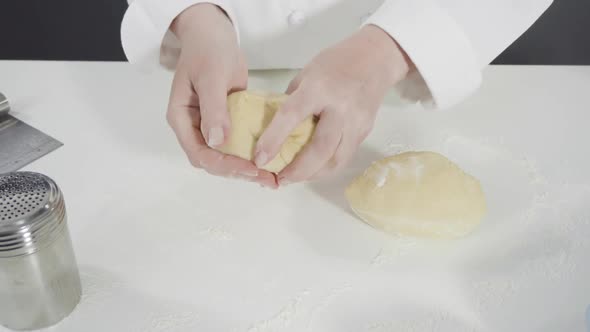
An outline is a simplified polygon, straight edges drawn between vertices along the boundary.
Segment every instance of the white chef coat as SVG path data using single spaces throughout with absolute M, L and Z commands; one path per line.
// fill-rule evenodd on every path
M 448 108 L 463 100 L 477 89 L 481 81 L 481 70 L 535 22 L 551 4 L 551 0 L 206 0 L 129 0 L 130 4 L 123 20 L 121 31 L 122 44 L 129 62 L 140 65 L 173 65 L 178 55 L 178 42 L 169 30 L 169 26 L 176 16 L 191 5 L 204 2 L 216 4 L 226 11 L 235 27 L 240 45 L 245 52 L 250 69 L 301 68 L 322 49 L 336 43 L 364 25 L 373 24 L 380 27 L 396 40 L 415 64 L 417 71 L 398 84 L 397 88 L 401 96 L 438 109 Z

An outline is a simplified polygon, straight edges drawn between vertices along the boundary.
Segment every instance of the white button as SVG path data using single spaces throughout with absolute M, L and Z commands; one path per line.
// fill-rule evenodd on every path
M 306 18 L 305 14 L 301 11 L 297 10 L 293 10 L 288 17 L 288 21 L 290 25 L 300 25 L 304 23 L 306 19 Z

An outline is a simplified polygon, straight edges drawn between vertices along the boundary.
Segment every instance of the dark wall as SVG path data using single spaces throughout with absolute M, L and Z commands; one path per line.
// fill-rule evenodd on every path
M 119 61 L 126 60 L 120 44 L 119 28 L 121 20 L 127 5 L 126 0 L 0 0 L 0 59 L 88 60 Z M 590 0 L 554 0 L 554 4 L 532 28 L 496 59 L 494 63 L 511 64 L 590 64 Z
M 524 34 L 510 47 L 496 59 L 494 63 L 513 64 L 558 64 L 581 65 L 590 65 L 590 0 L 553 0 L 553 4 L 531 28 Z
M 120 24 L 127 5 L 126 0 L 0 0 L 0 59 L 87 60 L 126 60 L 120 44 Z

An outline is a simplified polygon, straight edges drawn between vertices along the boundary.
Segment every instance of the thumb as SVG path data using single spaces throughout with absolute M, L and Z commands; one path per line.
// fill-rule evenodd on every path
M 231 126 L 229 115 L 227 111 L 227 95 L 228 91 L 226 82 L 221 76 L 209 75 L 205 75 L 200 77 L 195 85 L 195 89 L 199 99 L 199 103 L 201 119 L 201 131 L 207 143 L 211 147 L 217 147 L 223 145 L 230 132 Z

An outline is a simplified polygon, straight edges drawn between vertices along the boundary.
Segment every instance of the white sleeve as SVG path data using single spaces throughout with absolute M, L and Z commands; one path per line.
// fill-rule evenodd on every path
M 399 92 L 403 97 L 420 102 L 426 106 L 441 109 L 452 107 L 475 91 L 480 85 L 482 68 L 487 65 L 530 27 L 551 4 L 551 0 L 388 0 L 364 23 L 378 26 L 388 33 L 403 48 L 418 69 L 398 85 Z
M 121 31 L 121 40 L 124 51 L 129 62 L 144 67 L 148 67 L 159 66 L 162 61 L 161 56 L 166 53 L 166 45 L 173 45 L 178 43 L 171 32 L 170 34 L 169 28 L 173 20 L 183 11 L 193 5 L 200 3 L 211 3 L 217 5 L 226 12 L 233 24 L 239 39 L 239 32 L 233 9 L 228 0 L 128 0 L 130 5 L 125 14 L 122 22 Z

